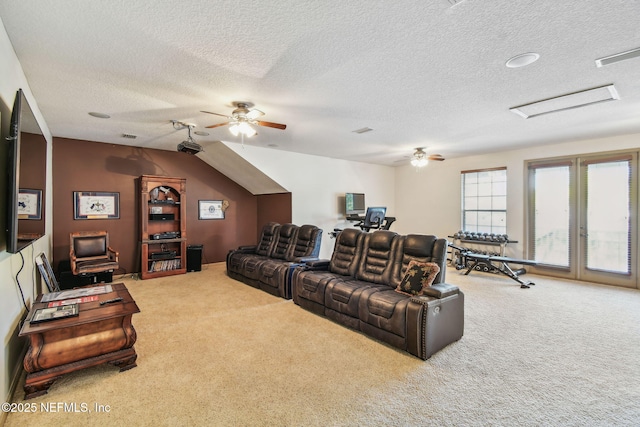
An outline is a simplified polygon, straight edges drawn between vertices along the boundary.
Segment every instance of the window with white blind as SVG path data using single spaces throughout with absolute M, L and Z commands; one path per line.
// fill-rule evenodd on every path
M 462 229 L 466 231 L 484 233 L 506 234 L 507 198 L 507 179 L 506 168 L 496 168 L 480 170 L 466 171 L 461 171 L 462 201 Z
M 603 161 L 587 161 L 583 162 L 586 194 L 585 221 L 585 233 L 586 245 L 585 250 L 586 262 L 585 267 L 592 270 L 605 271 L 626 274 L 631 272 L 631 228 L 630 224 L 631 218 L 631 158 L 622 158 Z
M 572 163 L 565 161 L 529 165 L 529 177 L 531 185 L 531 190 L 530 194 L 532 211 L 532 235 L 533 256 L 538 263 L 559 267 L 570 267 L 570 237 L 572 209 L 571 205 L 572 171 Z

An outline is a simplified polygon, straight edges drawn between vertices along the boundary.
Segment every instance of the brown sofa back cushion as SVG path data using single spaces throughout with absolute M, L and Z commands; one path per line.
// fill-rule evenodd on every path
M 355 276 L 357 279 L 373 283 L 390 285 L 390 279 L 392 270 L 400 252 L 400 245 L 404 237 L 398 235 L 394 232 L 385 230 L 381 230 L 371 233 L 367 233 L 364 240 L 362 253 Z
M 287 259 L 295 244 L 299 227 L 289 223 L 281 225 L 276 237 L 274 246 L 269 258 L 284 260 Z
M 319 253 L 322 235 L 322 230 L 313 225 L 306 224 L 301 226 L 300 225 L 295 243 L 290 254 L 290 261 L 303 257 L 317 257 Z
M 329 266 L 330 272 L 346 276 L 354 276 L 362 251 L 362 241 L 364 233 L 356 229 L 345 229 L 338 234 Z
M 443 283 L 446 269 L 446 257 L 447 243 L 446 239 L 439 239 L 433 235 L 424 235 L 410 234 L 405 237 L 400 249 L 401 254 L 399 262 L 395 264 L 390 279 L 391 286 L 397 287 L 402 280 L 411 261 L 424 262 L 433 262 L 439 266 L 440 270 L 433 283 Z
M 280 224 L 274 222 L 270 222 L 265 225 L 262 230 L 260 242 L 258 244 L 256 250 L 256 254 L 265 256 L 269 256 L 271 254 L 280 226 Z

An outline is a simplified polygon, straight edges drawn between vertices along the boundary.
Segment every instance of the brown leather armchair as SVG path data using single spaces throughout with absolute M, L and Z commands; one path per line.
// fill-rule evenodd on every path
M 81 275 L 112 271 L 119 268 L 119 263 L 118 261 L 119 253 L 113 250 L 109 245 L 109 234 L 105 231 L 85 231 L 70 233 L 70 262 L 72 271 L 74 275 Z

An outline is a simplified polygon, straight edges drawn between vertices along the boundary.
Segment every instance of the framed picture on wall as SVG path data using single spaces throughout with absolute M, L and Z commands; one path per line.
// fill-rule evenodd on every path
M 82 192 L 76 191 L 74 194 L 74 219 L 119 219 L 119 193 L 115 192 Z
M 18 198 L 17 211 L 18 219 L 42 220 L 41 210 L 42 204 L 42 190 L 30 189 L 19 189 Z
M 209 201 L 205 200 L 199 200 L 199 214 L 198 218 L 201 220 L 214 219 L 225 219 L 225 214 L 223 208 L 223 200 L 213 200 Z

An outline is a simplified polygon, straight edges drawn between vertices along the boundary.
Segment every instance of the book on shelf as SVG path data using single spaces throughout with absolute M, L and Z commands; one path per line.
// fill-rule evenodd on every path
M 157 260 L 152 262 L 149 269 L 149 272 L 160 272 L 165 271 L 176 270 L 181 268 L 181 259 L 173 259 L 171 260 Z

